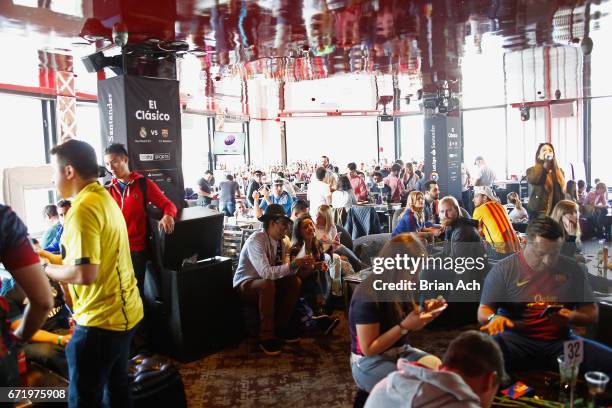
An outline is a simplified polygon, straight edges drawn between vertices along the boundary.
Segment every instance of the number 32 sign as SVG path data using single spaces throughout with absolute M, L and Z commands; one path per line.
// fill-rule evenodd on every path
M 572 340 L 564 342 L 564 357 L 565 363 L 570 365 L 575 366 L 579 365 L 583 360 L 583 340 Z

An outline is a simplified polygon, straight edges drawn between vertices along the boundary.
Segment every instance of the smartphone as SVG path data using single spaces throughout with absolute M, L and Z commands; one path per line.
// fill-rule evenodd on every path
M 545 310 L 541 313 L 539 317 L 542 318 L 546 316 L 550 316 L 555 313 L 557 313 L 565 306 L 559 305 L 548 305 Z
M 424 312 L 422 313 L 426 313 L 434 315 L 438 313 L 443 311 L 444 310 L 448 307 L 448 304 L 445 304 L 435 309 L 431 310 L 427 312 Z

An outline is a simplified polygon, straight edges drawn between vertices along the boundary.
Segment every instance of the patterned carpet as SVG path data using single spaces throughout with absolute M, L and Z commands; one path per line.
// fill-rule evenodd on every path
M 229 349 L 194 362 L 180 365 L 180 370 L 190 408 L 235 407 L 350 407 L 356 390 L 352 379 L 348 357 L 350 345 L 346 321 L 342 315 L 341 322 L 331 337 L 317 336 L 302 338 L 299 344 L 285 346 L 282 354 L 278 356 L 268 356 L 259 350 L 255 339 L 251 338 L 245 339 L 237 348 Z
M 296 345 L 287 345 L 280 356 L 267 356 L 258 349 L 255 339 L 247 338 L 236 348 L 226 350 L 191 363 L 179 365 L 190 408 L 237 407 L 352 407 L 356 389 L 351 375 L 349 359 L 350 342 L 347 323 L 343 313 L 337 311 L 336 316 L 342 320 L 331 337 L 316 336 L 304 338 Z M 462 330 L 449 330 L 437 329 L 412 333 L 410 340 L 411 344 L 441 357 L 451 339 L 457 336 Z

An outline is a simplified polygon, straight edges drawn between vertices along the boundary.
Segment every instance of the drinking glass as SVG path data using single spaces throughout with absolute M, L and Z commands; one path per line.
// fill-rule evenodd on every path
M 564 355 L 557 356 L 557 359 L 559 366 L 560 381 L 562 388 L 566 389 L 570 387 L 575 387 L 577 379 L 578 369 L 578 365 L 571 365 L 566 363 L 565 360 Z
M 593 407 L 594 405 L 596 395 L 604 392 L 609 381 L 609 377 L 605 373 L 596 371 L 590 371 L 585 374 L 585 378 L 587 385 L 589 393 L 590 398 L 589 407 Z

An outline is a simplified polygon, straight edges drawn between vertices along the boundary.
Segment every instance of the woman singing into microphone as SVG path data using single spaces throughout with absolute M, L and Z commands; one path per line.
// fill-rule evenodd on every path
M 563 171 L 559 167 L 556 158 L 553 146 L 548 143 L 541 143 L 538 148 L 535 159 L 535 165 L 527 169 L 527 180 L 531 187 L 531 191 L 527 207 L 530 213 L 530 220 L 542 215 L 550 215 L 556 204 L 564 198 L 563 187 L 565 184 Z

